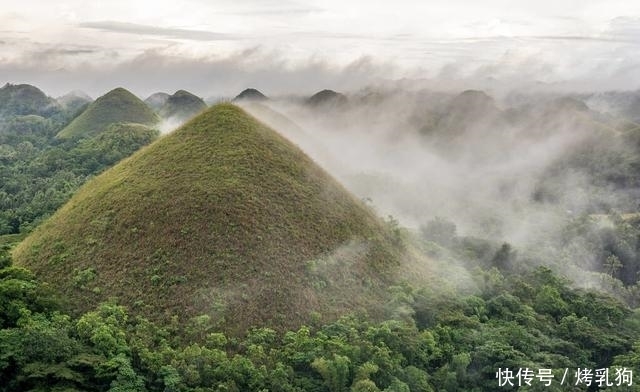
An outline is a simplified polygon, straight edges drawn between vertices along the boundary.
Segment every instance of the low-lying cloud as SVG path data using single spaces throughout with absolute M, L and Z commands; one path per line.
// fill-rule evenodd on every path
M 349 103 L 331 107 L 313 107 L 303 100 L 277 99 L 258 105 L 248 105 L 247 109 L 296 143 L 358 196 L 370 201 L 382 217 L 390 214 L 399 219 L 402 225 L 415 229 L 438 217 L 455 222 L 459 235 L 509 242 L 539 262 L 552 264 L 582 283 L 593 285 L 597 283 L 587 271 L 601 268 L 590 239 L 579 235 L 567 237 L 567 229 L 580 217 L 613 209 L 622 212 L 635 211 L 637 189 L 614 189 L 615 185 L 604 183 L 606 174 L 583 165 L 587 156 L 622 157 L 631 152 L 605 117 L 591 111 L 579 101 L 546 94 L 525 93 L 525 98 L 495 101 L 481 92 L 447 93 L 424 90 L 372 89 L 349 95 Z

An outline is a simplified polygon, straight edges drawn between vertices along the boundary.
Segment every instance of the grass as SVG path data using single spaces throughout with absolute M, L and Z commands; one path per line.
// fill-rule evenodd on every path
M 160 121 L 159 117 L 142 101 L 125 89 L 121 88 L 116 88 L 99 98 L 88 106 L 86 110 L 58 133 L 57 138 L 73 138 L 91 136 L 99 133 L 111 124 L 118 123 L 137 123 L 149 126 L 154 126 Z
M 347 312 L 362 310 L 374 314 L 380 310 L 385 285 L 392 275 L 401 251 L 383 222 L 294 145 L 234 105 L 220 104 L 204 112 L 173 133 L 146 147 L 88 183 L 62 208 L 21 243 L 14 252 L 16 262 L 29 268 L 53 286 L 72 312 L 82 312 L 111 297 L 115 297 L 134 311 L 156 320 L 168 322 L 174 314 L 183 320 L 202 314 L 210 314 L 227 332 L 241 334 L 250 326 L 261 325 L 277 329 L 294 328 L 320 314 L 327 321 Z M 91 271 L 92 280 L 82 285 L 76 284 L 83 271 Z

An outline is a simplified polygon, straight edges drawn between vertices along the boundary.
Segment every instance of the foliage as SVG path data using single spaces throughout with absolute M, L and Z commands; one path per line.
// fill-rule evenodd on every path
M 544 268 L 534 270 L 521 277 L 512 276 L 504 279 L 502 290 L 481 292 L 474 296 L 459 296 L 446 303 L 427 293 L 427 287 L 405 287 L 414 297 L 416 310 L 426 303 L 433 308 L 434 322 L 423 326 L 418 320 L 372 322 L 362 318 L 346 317 L 317 328 L 303 327 L 283 333 L 257 327 L 241 338 L 227 338 L 223 332 L 212 330 L 204 315 L 191 322 L 191 338 L 185 341 L 172 331 L 173 327 L 156 325 L 142 318 L 131 318 L 126 308 L 113 303 L 105 303 L 77 318 L 58 313 L 52 304 L 44 305 L 33 293 L 41 290 L 41 286 L 28 271 L 9 266 L 0 270 L 0 287 L 17 279 L 25 284 L 13 285 L 12 298 L 20 297 L 13 321 L 0 325 L 0 391 L 25 390 L 128 391 L 192 391 L 217 390 L 252 391 L 420 391 L 499 390 L 495 373 L 500 368 L 560 369 L 595 368 L 619 366 L 637 369 L 639 345 L 631 339 L 640 333 L 638 314 L 632 313 L 620 303 L 595 293 L 571 289 L 566 281 Z M 564 390 L 556 379 L 549 390 Z M 4 293 L 0 303 L 12 301 Z
M 36 87 L 26 84 L 18 84 L 16 85 L 7 83 L 0 90 L 0 118 L 7 117 L 29 115 L 39 115 L 48 117 L 59 113 L 61 110 L 54 100 L 48 97 Z
M 80 185 L 92 176 L 117 162 L 158 137 L 158 131 L 136 124 L 114 124 L 95 137 L 60 143 L 53 138 L 59 124 L 54 121 L 37 116 L 12 117 L 4 125 L 0 124 L 0 176 L 3 180 L 0 184 L 0 235 L 27 232 L 67 201 Z

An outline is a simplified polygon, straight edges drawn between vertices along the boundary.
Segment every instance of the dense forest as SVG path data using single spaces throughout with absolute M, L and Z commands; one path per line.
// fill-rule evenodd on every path
M 56 138 L 57 133 L 82 112 L 86 105 L 73 112 L 54 105 L 43 97 L 42 91 L 31 91 L 32 87 L 24 85 L 8 85 L 3 88 L 3 94 L 8 95 L 7 91 L 14 91 L 13 98 L 0 95 L 0 99 L 5 98 L 1 105 L 4 116 L 0 118 L 0 210 L 0 235 L 27 233 L 39 222 L 57 209 L 89 178 L 102 171 L 158 137 L 158 131 L 137 124 L 121 123 L 111 123 L 99 134 L 89 137 L 71 140 L 63 140 Z M 35 96 L 24 97 L 15 95 L 26 90 Z M 46 110 L 40 108 L 44 103 Z M 34 113 L 42 113 L 44 117 Z
M 106 303 L 80 316 L 72 317 L 61 312 L 44 282 L 39 282 L 28 270 L 12 266 L 6 247 L 2 253 L 0 276 L 1 329 L 0 334 L 0 390 L 117 391 L 461 391 L 495 391 L 516 389 L 519 383 L 526 390 L 578 391 L 603 389 L 604 378 L 599 381 L 594 372 L 607 372 L 609 383 L 617 390 L 638 390 L 637 384 L 632 384 L 632 374 L 640 365 L 640 314 L 613 298 L 591 291 L 572 289 L 569 282 L 543 266 L 521 274 L 504 273 L 494 267 L 474 269 L 473 279 L 479 290 L 473 294 L 461 292 L 444 280 L 435 280 L 425 287 L 406 285 L 390 287 L 392 298 L 387 305 L 388 321 L 374 322 L 362 318 L 344 317 L 330 324 L 305 326 L 282 334 L 268 328 L 253 328 L 243 337 L 228 336 L 213 327 L 214 321 L 205 315 L 194 317 L 185 325 L 159 326 L 141 317 L 130 317 L 126 308 L 114 303 Z M 528 369 L 534 375 L 525 386 L 526 377 L 501 384 L 496 372 L 510 368 L 515 376 L 520 369 Z M 540 377 L 546 369 L 551 372 L 549 384 Z M 591 369 L 592 377 L 577 373 L 581 369 Z M 423 240 L 424 246 L 433 247 L 434 242 Z M 499 264 L 502 252 L 493 257 Z

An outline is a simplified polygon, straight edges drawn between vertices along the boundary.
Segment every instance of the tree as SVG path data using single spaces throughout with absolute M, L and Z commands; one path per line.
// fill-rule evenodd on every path
M 322 377 L 329 391 L 334 392 L 346 392 L 350 377 L 350 364 L 351 362 L 348 357 L 334 354 L 333 359 L 318 358 L 313 361 L 311 365 L 313 369 L 317 371 Z
M 603 265 L 606 273 L 611 277 L 615 279 L 617 272 L 624 266 L 616 255 L 610 254 L 606 259 Z
M 491 264 L 501 270 L 506 271 L 510 270 L 514 267 L 514 263 L 516 258 L 516 252 L 509 243 L 503 243 L 492 259 Z

